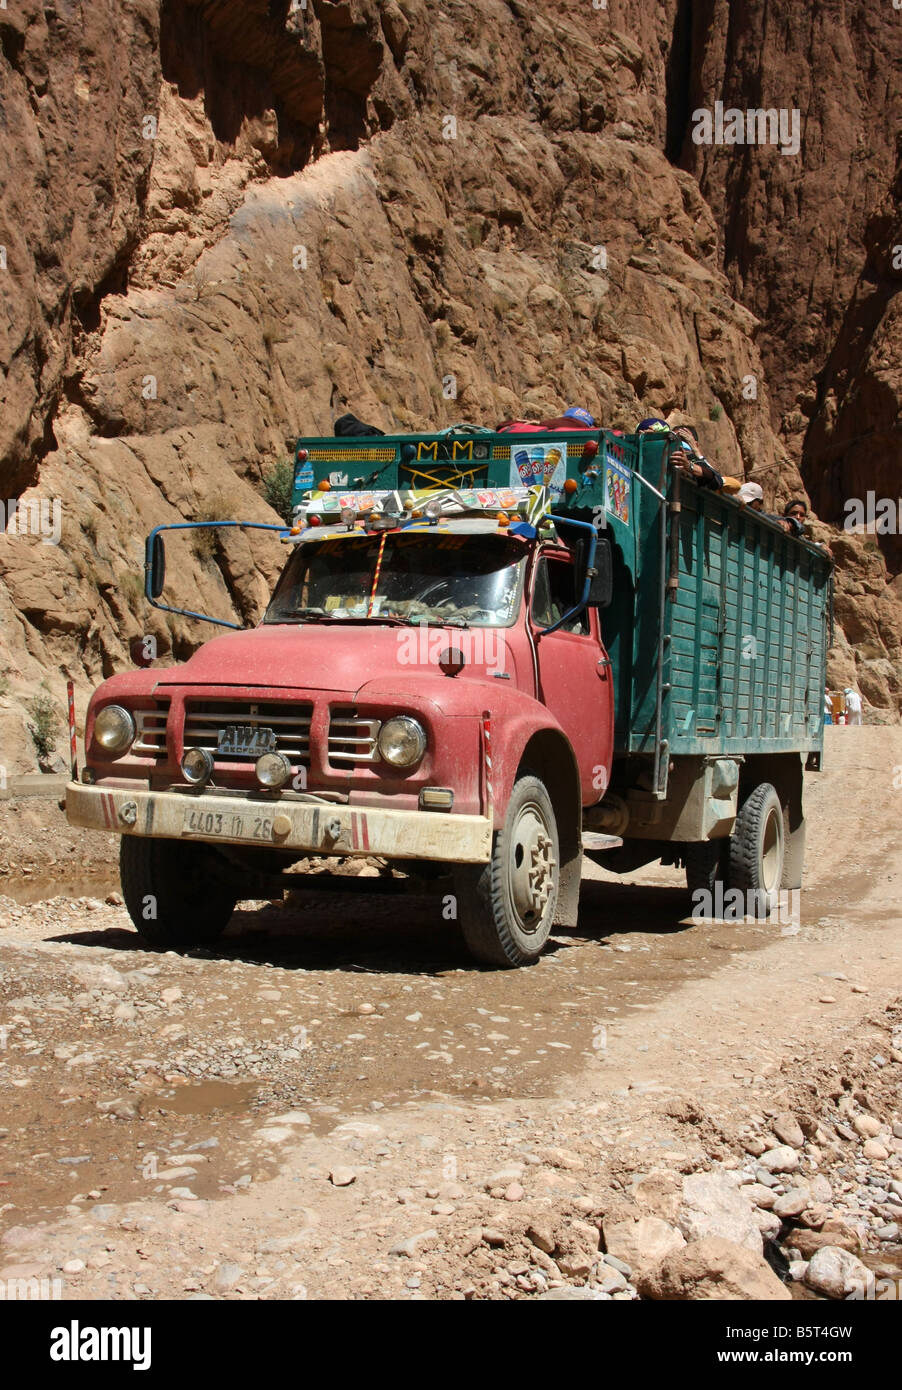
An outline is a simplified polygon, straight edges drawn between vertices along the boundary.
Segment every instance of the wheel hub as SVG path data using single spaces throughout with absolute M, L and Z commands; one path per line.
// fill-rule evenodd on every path
M 511 843 L 510 881 L 511 899 L 522 929 L 527 933 L 535 932 L 540 925 L 553 890 L 556 867 L 552 840 L 542 817 L 535 806 L 525 806 L 521 812 Z
M 761 858 L 761 886 L 767 894 L 774 894 L 779 887 L 782 874 L 783 857 L 782 827 L 777 813 L 772 813 L 768 818 L 764 828 Z

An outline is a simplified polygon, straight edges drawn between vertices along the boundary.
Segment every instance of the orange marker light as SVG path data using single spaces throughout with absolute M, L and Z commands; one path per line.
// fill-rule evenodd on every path
M 318 483 L 318 487 L 319 491 L 323 492 L 327 492 L 331 490 L 331 484 L 328 480 L 324 479 Z

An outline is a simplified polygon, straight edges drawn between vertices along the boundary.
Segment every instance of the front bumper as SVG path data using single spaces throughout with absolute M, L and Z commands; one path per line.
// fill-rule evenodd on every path
M 70 782 L 66 790 L 66 815 L 71 824 L 123 834 L 284 849 L 303 854 L 380 857 L 460 863 L 486 863 L 491 856 L 492 825 L 486 817 L 437 812 L 355 809 L 340 805 L 189 792 L 137 790 L 91 786 Z

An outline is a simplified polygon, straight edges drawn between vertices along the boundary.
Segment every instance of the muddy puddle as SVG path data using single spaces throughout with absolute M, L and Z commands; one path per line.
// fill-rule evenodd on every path
M 170 1113 L 178 1115 L 207 1116 L 235 1114 L 248 1111 L 261 1089 L 258 1084 L 210 1081 L 173 1088 L 169 1091 L 145 1098 L 139 1105 L 139 1113 L 143 1117 L 150 1113 Z
M 0 897 L 6 897 L 21 905 L 31 905 L 61 897 L 72 899 L 87 897 L 104 899 L 110 892 L 119 891 L 118 870 L 113 866 L 95 871 L 77 870 L 59 875 L 49 875 L 45 873 L 0 880 Z

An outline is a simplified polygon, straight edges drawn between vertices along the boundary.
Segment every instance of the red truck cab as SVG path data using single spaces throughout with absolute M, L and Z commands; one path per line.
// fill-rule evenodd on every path
M 601 801 L 611 776 L 614 701 L 598 611 L 609 576 L 598 578 L 590 562 L 595 546 L 546 521 L 531 526 L 511 504 L 373 525 L 373 516 L 308 527 L 298 535 L 260 625 L 209 640 L 183 665 L 116 675 L 100 686 L 90 702 L 85 731 L 86 767 L 66 793 L 70 821 L 121 833 L 122 887 L 128 909 L 141 934 L 170 949 L 215 941 L 239 899 L 271 894 L 287 868 L 307 856 L 378 856 L 399 867 L 444 866 L 453 879 L 452 897 L 466 941 L 477 958 L 492 965 L 518 965 L 537 959 L 554 923 L 575 925 L 581 866 L 582 810 Z

